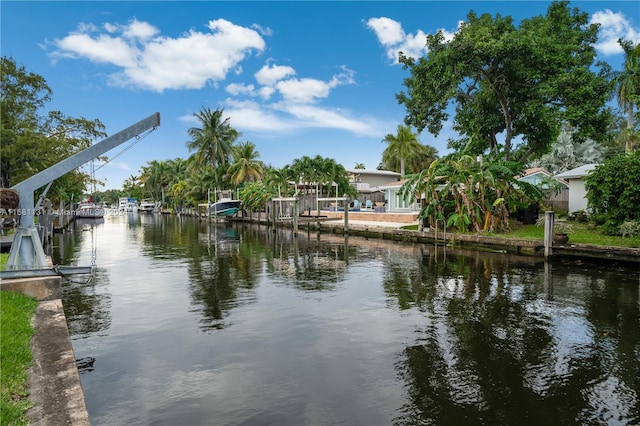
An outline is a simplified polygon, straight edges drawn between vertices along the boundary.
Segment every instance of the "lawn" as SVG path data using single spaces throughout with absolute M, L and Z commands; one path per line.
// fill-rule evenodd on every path
M 0 370 L 0 425 L 25 425 L 29 424 L 25 411 L 32 405 L 28 398 L 27 377 L 27 370 L 32 362 L 32 353 L 30 347 L 30 341 L 34 331 L 31 322 L 37 306 L 37 301 L 20 293 L 5 291 L 0 291 L 0 347 L 0 352 L 2 356 L 2 366 Z
M 613 236 L 606 235 L 601 232 L 599 228 L 588 223 L 569 222 L 573 230 L 569 234 L 569 243 L 584 244 L 636 248 L 640 248 L 640 236 L 629 237 Z M 523 225 L 515 221 L 511 226 L 511 232 L 505 233 L 486 233 L 486 235 L 494 237 L 540 240 L 544 239 L 544 227 L 533 225 Z M 417 225 L 412 225 L 402 228 L 417 230 Z

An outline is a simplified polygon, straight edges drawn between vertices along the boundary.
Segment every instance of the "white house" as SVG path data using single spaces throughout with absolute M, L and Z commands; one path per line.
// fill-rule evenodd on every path
M 568 212 L 571 213 L 580 210 L 587 210 L 587 200 L 586 196 L 587 192 L 585 186 L 585 181 L 584 179 L 598 164 L 587 164 L 574 169 L 563 172 L 554 176 L 555 178 L 564 180 L 568 182 L 569 190 Z
M 407 180 L 403 180 L 389 183 L 379 186 L 379 189 L 385 193 L 385 212 L 406 213 L 420 211 L 420 202 L 414 198 L 401 196 L 399 192 L 402 186 Z

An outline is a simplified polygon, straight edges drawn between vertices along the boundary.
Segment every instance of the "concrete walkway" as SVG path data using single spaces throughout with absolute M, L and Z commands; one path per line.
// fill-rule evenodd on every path
M 35 331 L 31 344 L 33 353 L 34 364 L 29 370 L 29 382 L 30 400 L 36 405 L 27 412 L 33 425 L 51 426 L 56 425 L 90 426 L 90 422 L 86 406 L 68 330 L 61 299 L 40 302 L 37 308 L 33 324 Z
M 35 405 L 27 412 L 31 425 L 42 426 L 57 426 L 61 425 L 90 426 L 90 421 L 85 402 L 62 302 L 61 278 L 57 276 L 14 279 L 0 279 L 0 290 L 19 292 L 34 298 L 39 302 L 33 320 L 34 334 L 31 341 L 31 346 L 33 357 L 33 365 L 28 371 L 29 400 Z

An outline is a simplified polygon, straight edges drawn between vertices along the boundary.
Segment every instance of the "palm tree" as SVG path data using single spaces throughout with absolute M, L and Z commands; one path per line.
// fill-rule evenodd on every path
M 634 46 L 632 42 L 619 39 L 618 41 L 625 53 L 625 57 L 624 70 L 616 78 L 616 92 L 619 106 L 627 113 L 627 128 L 619 136 L 625 140 L 625 150 L 628 154 L 633 148 L 633 145 L 638 142 L 638 135 L 633 129 L 634 107 L 640 100 L 640 43 Z
M 365 170 L 366 168 L 364 164 L 365 163 L 360 163 L 356 162 L 355 165 L 354 169 L 359 170 Z
M 168 163 L 164 161 L 151 160 L 147 164 L 147 166 L 143 166 L 141 171 L 140 182 L 144 186 L 144 190 L 148 195 L 150 197 L 156 200 L 160 197 L 164 187 L 166 187 L 170 182 L 170 175 Z
M 401 176 L 405 176 L 405 161 L 414 155 L 416 151 L 420 150 L 420 145 L 415 134 L 411 130 L 409 126 L 399 125 L 397 129 L 397 135 L 387 134 L 382 141 L 389 144 L 383 153 L 383 160 L 386 164 L 393 159 L 399 160 L 400 164 L 400 172 Z
M 215 169 L 228 164 L 232 154 L 232 147 L 239 135 L 238 131 L 232 128 L 229 123 L 229 118 L 222 120 L 223 109 L 217 109 L 213 112 L 208 108 L 203 108 L 200 112 L 193 115 L 201 122 L 202 127 L 193 127 L 188 130 L 188 134 L 193 139 L 186 144 L 190 151 L 196 150 L 195 161 L 199 166 L 210 165 Z M 217 172 L 215 185 L 219 185 Z
M 565 128 L 559 135 L 555 142 L 551 145 L 551 152 L 542 156 L 540 159 L 533 163 L 534 166 L 542 167 L 551 173 L 556 174 L 587 164 L 599 163 L 603 161 L 603 151 L 600 145 L 592 139 L 588 139 L 583 142 L 579 143 L 574 142 L 571 131 Z
M 242 142 L 233 147 L 233 152 L 234 162 L 227 171 L 230 176 L 231 183 L 236 185 L 245 181 L 256 181 L 262 179 L 264 172 L 262 162 L 258 160 L 260 155 L 256 148 L 255 144 L 249 141 Z

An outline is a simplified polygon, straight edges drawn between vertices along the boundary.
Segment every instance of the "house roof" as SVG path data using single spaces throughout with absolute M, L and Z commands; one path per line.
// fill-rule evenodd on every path
M 535 167 L 533 168 L 529 168 L 525 170 L 524 174 L 520 176 L 516 176 L 516 179 L 520 181 L 527 181 L 529 177 L 539 175 L 546 177 L 551 177 L 555 179 L 564 185 L 568 187 L 568 182 L 562 178 L 558 178 L 558 176 L 553 176 L 552 173 L 541 167 Z
M 403 179 L 405 180 L 401 180 L 388 183 L 379 185 L 378 188 L 382 190 L 386 188 L 391 188 L 400 187 L 409 180 L 407 179 Z
M 552 174 L 543 168 L 539 167 L 534 167 L 536 168 L 530 168 L 526 169 L 523 175 L 517 178 L 521 178 L 529 176 L 538 174 L 542 174 L 546 176 L 552 176 Z
M 370 175 L 389 176 L 393 176 L 395 177 L 400 176 L 400 173 L 391 171 L 383 170 L 378 170 L 358 169 L 346 169 L 347 174 L 366 174 Z
M 589 174 L 599 164 L 587 164 L 564 172 L 554 176 L 555 178 L 566 179 L 574 179 L 581 178 Z

